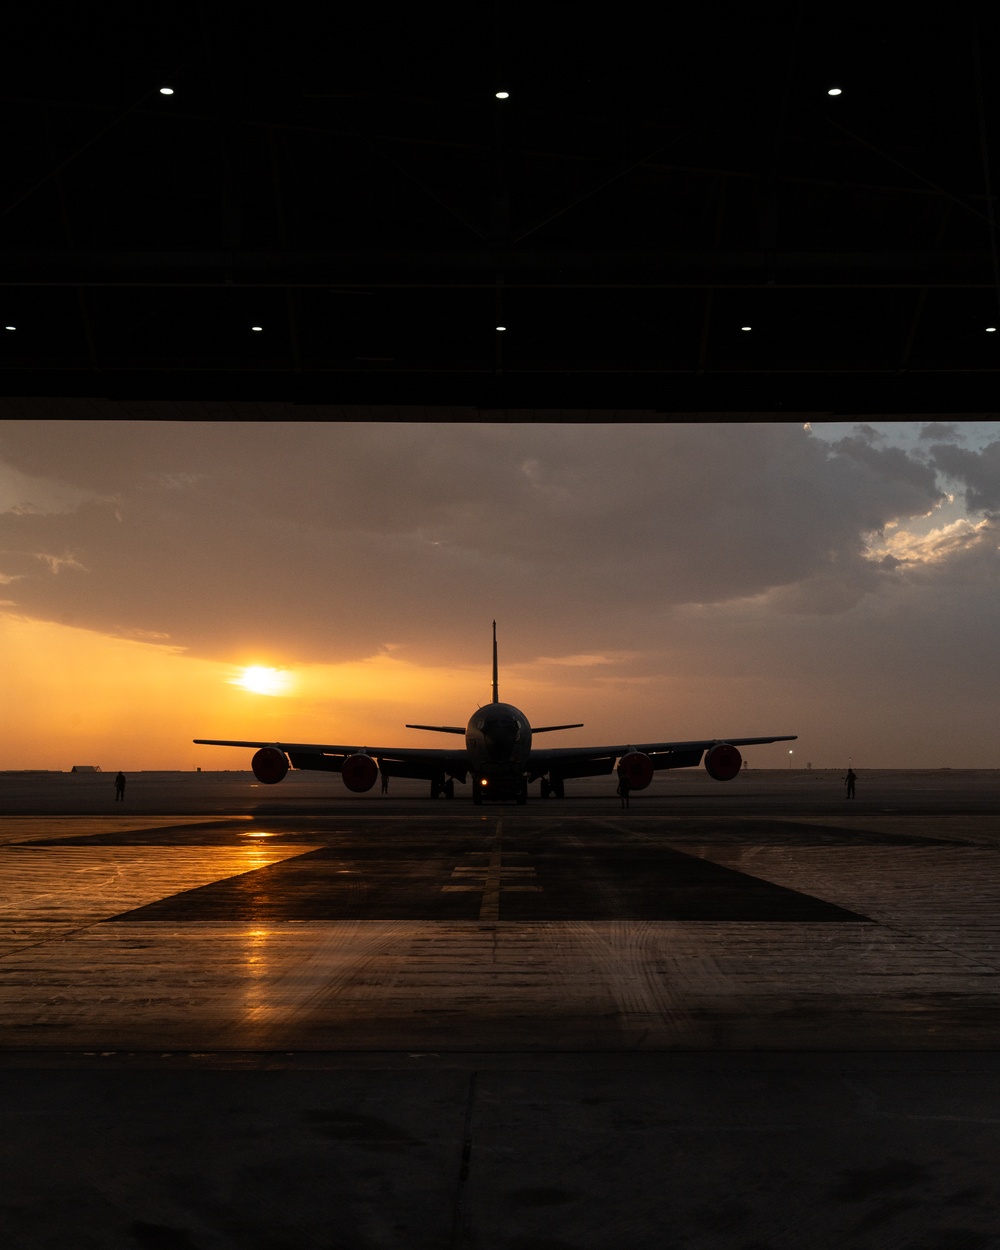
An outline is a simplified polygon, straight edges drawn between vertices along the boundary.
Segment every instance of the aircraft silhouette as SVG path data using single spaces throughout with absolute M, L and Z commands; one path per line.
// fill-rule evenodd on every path
M 465 783 L 470 777 L 473 804 L 481 804 L 484 799 L 526 801 L 529 782 L 541 779 L 541 797 L 564 797 L 566 779 L 616 773 L 634 791 L 646 789 L 657 770 L 697 766 L 702 760 L 710 776 L 717 781 L 732 780 L 743 766 L 739 747 L 796 739 L 795 735 L 621 744 L 591 747 L 535 748 L 533 735 L 580 727 L 580 723 L 534 727 L 519 708 L 499 700 L 496 625 L 493 621 L 492 701 L 472 714 L 466 726 L 407 724 L 407 728 L 465 736 L 465 749 L 454 750 L 228 740 L 194 739 L 195 744 L 257 748 L 250 765 L 259 782 L 273 784 L 282 780 L 290 769 L 339 772 L 346 787 L 355 793 L 370 790 L 379 775 L 429 780 L 431 797 L 454 798 L 454 781 Z

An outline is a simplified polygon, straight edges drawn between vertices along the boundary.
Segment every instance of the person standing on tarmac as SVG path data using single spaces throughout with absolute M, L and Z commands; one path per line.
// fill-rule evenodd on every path
M 622 808 L 629 808 L 630 804 L 629 802 L 630 784 L 628 778 L 622 774 L 619 781 L 618 792 L 621 798 L 621 804 Z
M 119 771 L 115 779 L 115 801 L 119 800 L 124 801 L 124 797 L 126 784 L 126 779 L 123 773 Z
M 845 782 L 847 789 L 847 798 L 851 799 L 855 798 L 855 791 L 856 775 L 849 766 L 848 772 L 845 778 Z

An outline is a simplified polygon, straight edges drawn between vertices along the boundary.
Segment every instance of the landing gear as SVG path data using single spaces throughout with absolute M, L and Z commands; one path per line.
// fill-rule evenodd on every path
M 563 799 L 565 796 L 565 787 L 563 778 L 560 777 L 552 779 L 550 785 L 553 796 L 557 799 Z
M 446 799 L 450 800 L 454 799 L 454 779 L 448 779 L 444 784 L 444 794 Z
M 546 778 L 542 778 L 540 785 L 540 796 L 543 800 L 550 796 L 551 788 L 550 782 Z
M 433 801 L 442 795 L 449 800 L 454 798 L 454 779 L 449 779 L 445 781 L 432 780 L 430 784 L 430 796 Z
M 523 779 L 517 793 L 516 800 L 517 805 L 525 805 L 527 802 L 527 781 Z

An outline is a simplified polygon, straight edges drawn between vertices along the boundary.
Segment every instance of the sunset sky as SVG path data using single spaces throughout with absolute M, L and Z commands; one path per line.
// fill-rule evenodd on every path
M 490 693 L 490 622 L 498 620 L 501 697 L 522 707 L 534 723 L 583 720 L 586 728 L 559 735 L 561 745 L 794 733 L 796 767 L 1000 767 L 997 701 L 1000 673 L 1000 421 L 563 424 L 299 421 L 291 405 L 228 405 L 253 420 L 171 420 L 185 405 L 145 405 L 159 420 L 48 420 L 50 400 L 7 400 L 0 423 L 0 639 L 4 687 L 0 768 L 248 768 L 250 752 L 193 746 L 193 737 L 238 737 L 378 746 L 451 746 L 455 741 L 405 729 L 404 721 L 462 723 Z M 748 750 L 751 766 L 788 766 L 788 743 Z

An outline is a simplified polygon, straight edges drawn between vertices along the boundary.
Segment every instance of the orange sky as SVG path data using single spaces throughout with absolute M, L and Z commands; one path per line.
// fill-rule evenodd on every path
M 251 652 L 229 664 L 189 657 L 179 648 L 116 638 L 57 624 L 0 615 L 0 645 L 5 656 L 7 700 L 3 731 L 4 755 L 0 768 L 68 768 L 75 764 L 98 764 L 104 769 L 247 768 L 248 752 L 194 747 L 192 737 L 284 738 L 300 741 L 365 738 L 378 731 L 398 743 L 404 717 L 429 703 L 428 692 L 437 675 L 382 657 L 366 662 L 336 666 L 308 665 L 291 670 L 288 694 L 277 696 L 255 693 L 236 683 L 247 666 L 269 664 L 269 656 Z
M 0 769 L 98 766 L 109 770 L 247 768 L 251 752 L 193 746 L 193 737 L 391 747 L 453 747 L 456 740 L 405 729 L 406 722 L 461 724 L 490 696 L 490 620 L 498 621 L 501 698 L 521 708 L 534 725 L 583 721 L 586 727 L 558 736 L 564 746 L 796 734 L 795 762 L 837 767 L 997 767 L 995 692 L 1000 675 L 1000 423 L 917 422 L 823 428 L 785 423 L 525 425 L 293 421 L 283 409 L 278 422 L 0 420 L 0 645 L 3 649 Z M 253 665 L 278 668 L 290 678 L 285 694 L 265 695 L 233 683 Z M 749 750 L 751 766 L 788 766 L 781 744 Z
M 448 740 L 405 728 L 406 721 L 464 724 L 476 705 L 488 700 L 490 677 L 487 636 L 482 667 L 424 668 L 386 655 L 339 665 L 301 665 L 280 670 L 288 689 L 281 695 L 258 694 L 239 683 L 250 665 L 270 665 L 268 654 L 246 652 L 231 664 L 189 657 L 179 648 L 106 636 L 87 630 L 0 614 L 0 645 L 6 658 L 8 699 L 1 736 L 3 769 L 67 769 L 76 764 L 97 764 L 104 770 L 248 768 L 249 751 L 193 746 L 194 736 L 346 743 L 365 746 L 444 746 Z M 626 682 L 615 698 L 593 681 L 596 665 L 583 655 L 569 664 L 542 659 L 534 664 L 501 665 L 501 697 L 521 705 L 535 724 L 579 718 L 600 729 L 570 731 L 560 736 L 562 746 L 623 737 L 692 736 L 705 732 L 706 711 L 721 697 L 742 733 L 758 702 L 752 678 L 742 693 L 731 679 L 714 692 L 712 680 Z M 750 759 L 760 767 L 786 762 L 786 748 L 757 747 Z M 703 710 L 689 706 L 695 695 Z

